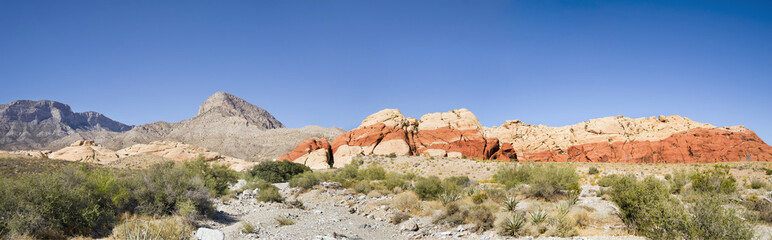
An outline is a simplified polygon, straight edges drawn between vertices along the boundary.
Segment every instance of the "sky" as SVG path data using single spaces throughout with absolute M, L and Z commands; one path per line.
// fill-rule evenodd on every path
M 157 121 L 175 122 L 194 117 L 200 104 L 215 91 L 226 91 L 267 110 L 288 127 L 315 125 L 353 129 L 367 116 L 385 108 L 396 108 L 409 117 L 461 108 L 472 110 L 484 126 L 497 126 L 516 118 L 526 123 L 562 126 L 602 117 L 622 115 L 635 118 L 662 115 L 679 115 L 718 126 L 745 125 L 769 143 L 772 139 L 772 1 L 394 1 L 323 1 L 20 1 L 0 1 L 0 104 L 18 100 L 54 100 L 68 104 L 76 111 L 95 111 L 132 126 Z

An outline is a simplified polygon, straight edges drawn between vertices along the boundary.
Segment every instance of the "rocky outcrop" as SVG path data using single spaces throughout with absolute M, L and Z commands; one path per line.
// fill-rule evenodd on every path
M 472 113 L 464 108 L 448 112 L 426 114 L 418 120 L 404 117 L 397 109 L 385 109 L 366 118 L 359 127 L 336 138 L 332 143 L 332 167 L 342 167 L 351 162 L 352 157 L 363 155 L 385 155 L 393 153 L 397 155 L 418 155 L 444 157 L 466 157 L 484 159 L 531 161 L 562 161 L 652 163 L 686 163 L 740 161 L 772 161 L 772 148 L 761 140 L 751 131 L 741 126 L 719 128 L 709 124 L 701 123 L 676 115 L 632 119 L 621 116 L 595 119 L 569 126 L 557 127 L 525 124 L 518 120 L 509 121 L 498 127 L 489 128 L 483 127 Z M 299 146 L 300 150 L 308 148 Z
M 154 141 L 147 144 L 139 144 L 126 148 L 117 151 L 118 156 L 123 157 L 140 154 L 145 154 L 154 155 L 177 161 L 185 161 L 202 157 L 207 161 L 218 159 L 224 157 L 219 153 L 210 151 L 204 148 L 198 147 L 191 145 L 177 142 L 165 141 Z
M 366 155 L 388 155 L 393 154 L 401 156 L 410 155 L 418 155 L 479 158 L 484 159 L 496 159 L 507 161 L 516 157 L 514 150 L 510 144 L 503 145 L 495 138 L 485 136 L 483 129 L 476 117 L 465 108 L 444 113 L 435 113 L 424 115 L 420 120 L 404 117 L 398 109 L 384 109 L 364 119 L 359 127 L 337 137 L 331 144 L 332 155 L 328 162 L 333 162 L 332 167 L 338 168 L 349 164 L 355 156 Z M 283 157 L 296 163 L 302 154 L 307 154 L 311 148 L 304 142 L 291 153 Z
M 332 165 L 331 160 L 331 146 L 327 140 L 323 138 L 321 139 L 313 139 L 313 138 L 302 142 L 292 151 L 277 158 L 278 162 L 285 160 L 306 165 L 312 169 L 324 169 L 328 168 Z
M 521 161 L 547 161 L 564 162 L 568 161 L 583 162 L 610 162 L 633 163 L 698 163 L 744 161 L 772 161 L 772 147 L 766 144 L 751 131 L 743 128 L 734 127 L 732 128 L 698 128 L 676 133 L 662 140 L 646 141 L 623 141 L 587 143 L 570 146 L 565 150 L 557 150 L 523 153 L 518 156 Z
M 129 130 L 130 126 L 112 120 L 99 113 L 93 112 L 73 112 L 69 105 L 47 100 L 36 101 L 20 100 L 6 104 L 0 105 L 0 149 L 9 150 L 42 149 L 52 142 L 69 135 L 90 132 L 121 132 Z M 73 141 L 68 141 L 59 147 L 63 147 Z
M 80 140 L 73 143 L 69 146 L 53 152 L 48 155 L 48 158 L 53 159 L 58 159 L 72 161 L 86 161 L 100 163 L 108 163 L 116 160 L 120 157 L 114 151 L 94 144 L 94 141 L 88 140 Z

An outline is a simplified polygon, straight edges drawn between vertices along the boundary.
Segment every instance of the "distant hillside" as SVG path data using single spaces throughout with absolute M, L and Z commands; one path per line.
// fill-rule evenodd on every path
M 73 112 L 69 105 L 49 100 L 33 101 L 27 100 L 20 100 L 6 104 L 0 105 L 0 149 L 7 150 L 34 149 L 40 149 L 59 139 L 69 135 L 75 135 L 87 132 L 101 132 L 100 136 L 130 130 L 131 126 L 113 120 L 99 113 L 93 112 L 85 112 L 79 113 Z

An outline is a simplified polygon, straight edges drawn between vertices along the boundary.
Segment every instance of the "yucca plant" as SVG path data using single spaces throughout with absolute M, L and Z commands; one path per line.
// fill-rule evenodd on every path
M 568 201 L 563 201 L 555 205 L 559 216 L 565 216 L 570 210 L 572 206 Z
M 519 204 L 520 200 L 515 197 L 511 196 L 505 199 L 504 204 L 505 209 L 510 212 L 514 212 L 518 204 Z
M 511 236 L 518 237 L 522 229 L 525 224 L 525 217 L 521 214 L 513 214 L 512 217 L 506 219 L 502 222 L 500 234 L 506 236 Z
M 440 201 L 443 205 L 447 205 L 447 204 L 458 200 L 462 197 L 460 196 L 454 192 L 444 192 L 438 197 Z
M 539 209 L 534 211 L 529 214 L 531 219 L 531 223 L 535 225 L 537 225 L 545 221 L 548 215 L 547 211 L 545 210 Z

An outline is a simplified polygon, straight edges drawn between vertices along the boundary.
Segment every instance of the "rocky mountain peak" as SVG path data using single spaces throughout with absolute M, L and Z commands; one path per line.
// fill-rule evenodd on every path
M 224 92 L 216 92 L 200 105 L 199 111 L 195 118 L 203 117 L 203 116 L 211 114 L 218 114 L 225 117 L 234 117 L 244 119 L 248 125 L 252 125 L 267 129 L 285 128 L 286 127 L 267 111 L 231 94 Z

